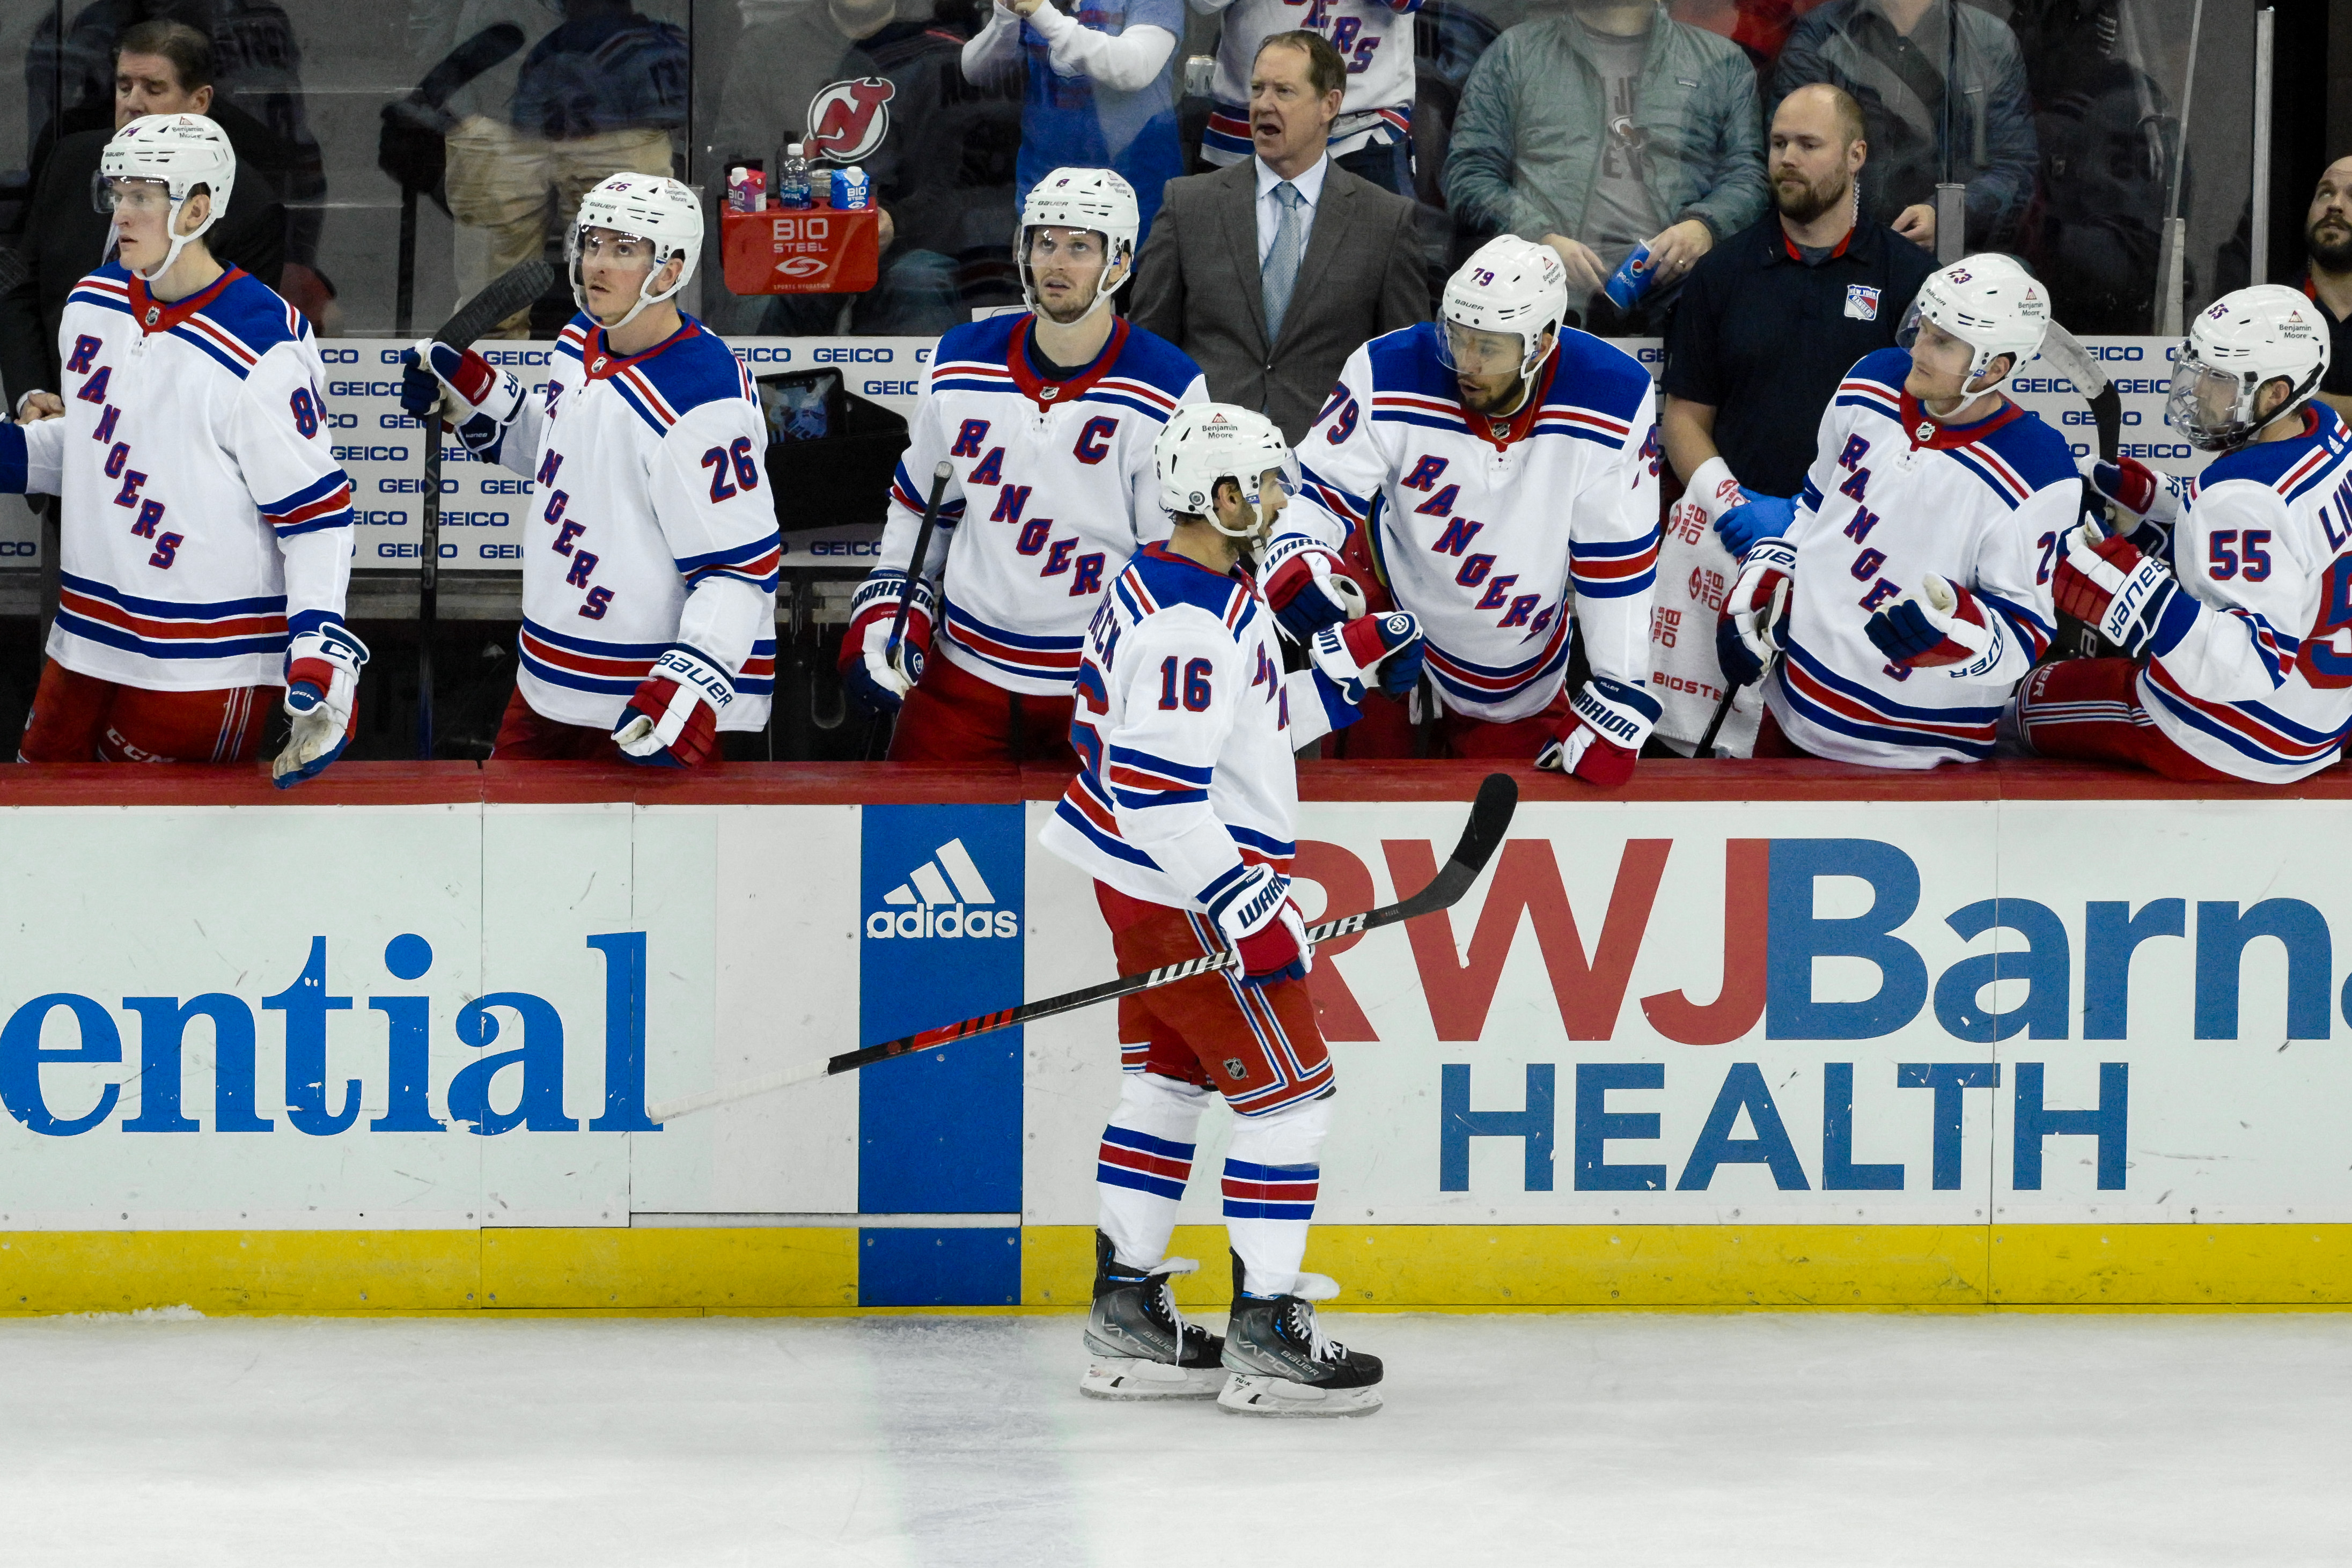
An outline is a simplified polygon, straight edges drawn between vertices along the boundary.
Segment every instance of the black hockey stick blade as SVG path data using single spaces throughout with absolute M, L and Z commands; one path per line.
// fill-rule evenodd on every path
M 545 260 L 532 259 L 519 264 L 487 285 L 432 334 L 436 341 L 463 350 L 509 317 L 527 308 L 551 287 L 556 274 Z
M 1228 949 L 1180 963 L 1129 975 L 1053 997 L 937 1027 L 734 1085 L 711 1089 L 650 1106 L 647 1114 L 657 1122 L 949 1044 L 1234 967 L 1235 956 Z M 1514 816 L 1519 789 L 1514 778 L 1498 772 L 1483 779 L 1461 838 L 1445 863 L 1424 889 L 1394 904 L 1318 924 L 1305 933 L 1309 946 L 1445 910 L 1462 898 L 1500 846 Z

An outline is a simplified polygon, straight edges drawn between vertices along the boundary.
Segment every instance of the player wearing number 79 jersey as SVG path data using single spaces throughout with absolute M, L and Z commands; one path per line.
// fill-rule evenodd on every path
M 113 216 L 119 256 L 75 285 L 59 324 L 66 413 L 26 425 L 0 425 L 0 492 L 53 493 L 62 498 L 60 598 L 40 683 L 18 754 L 25 761 L 247 761 L 257 753 L 267 704 L 283 685 L 294 734 L 272 768 L 281 788 L 315 776 L 344 749 L 364 648 L 341 622 L 352 558 L 351 486 L 325 431 L 321 360 L 307 321 L 258 280 L 213 260 L 203 240 L 233 197 L 236 164 L 225 134 L 202 116 L 143 116 L 118 131 L 102 153 L 98 200 Z
M 2336 763 L 2352 723 L 2352 433 L 2314 393 L 2329 367 L 2329 332 L 2315 306 L 2292 287 L 2260 286 L 2229 294 L 2200 316 L 2176 361 L 2168 418 L 2200 449 L 2220 453 L 2191 486 L 2165 482 L 2137 463 L 2093 465 L 2093 483 L 2142 522 L 2127 539 L 2071 533 L 2055 579 L 2059 607 L 2096 627 L 2130 656 L 2046 665 L 2027 682 L 2018 711 L 2024 739 L 2042 754 L 2130 762 L 2175 779 L 2289 783 Z

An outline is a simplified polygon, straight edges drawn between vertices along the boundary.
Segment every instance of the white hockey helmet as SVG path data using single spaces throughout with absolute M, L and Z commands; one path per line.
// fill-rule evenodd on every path
M 2331 336 L 2311 302 L 2296 288 L 2267 283 L 2226 294 L 2198 316 L 2176 358 L 2168 405 L 2168 420 L 2201 451 L 2227 451 L 2247 443 L 2262 426 L 2300 409 L 2315 393 L 2330 365 Z M 2256 400 L 2263 385 L 2284 378 L 2290 387 L 2287 400 L 2265 418 L 2255 417 Z
M 1522 377 L 1532 376 L 1556 344 L 1570 305 L 1565 268 L 1558 255 L 1546 246 L 1506 234 L 1484 244 L 1447 282 L 1443 293 L 1439 338 L 1441 359 L 1449 369 L 1488 374 L 1452 329 L 1460 328 L 1464 334 L 1515 335 L 1519 340 L 1518 371 Z
M 647 241 L 654 250 L 653 266 L 640 289 L 638 298 L 614 327 L 625 325 L 648 305 L 674 297 L 692 277 L 698 260 L 705 229 L 699 202 L 687 185 L 665 176 L 624 172 L 608 177 L 583 196 L 576 217 L 567 234 L 566 253 L 571 287 L 580 310 L 590 311 L 581 267 L 585 235 L 590 229 L 603 228 Z M 670 287 L 657 292 L 649 291 L 655 276 L 673 256 L 684 259 L 677 277 Z
M 1999 390 L 2039 353 L 2052 320 L 2047 291 L 2017 260 L 2004 254 L 1987 252 L 1965 257 L 1929 275 L 1922 284 L 1897 335 L 1897 344 L 1908 350 L 1917 339 L 1917 323 L 1923 317 L 1946 333 L 1968 344 L 1974 350 L 1964 381 L 1971 397 Z M 1975 385 L 1994 360 L 2004 354 L 2013 357 L 2010 370 L 1987 386 Z
M 1274 471 L 1285 495 L 1295 494 L 1300 476 L 1297 459 L 1279 428 L 1265 415 L 1234 405 L 1209 403 L 1181 407 L 1156 438 L 1153 454 L 1161 505 L 1171 513 L 1201 517 L 1230 538 L 1258 538 L 1272 518 L 1267 497 L 1261 494 L 1265 474 Z M 1259 522 L 1248 530 L 1235 531 L 1218 520 L 1213 498 L 1218 483 L 1229 479 L 1236 484 L 1242 496 L 1258 513 Z
M 1106 254 L 1105 269 L 1089 309 L 1104 308 L 1131 275 L 1140 224 L 1139 204 L 1131 184 L 1118 173 L 1109 169 L 1066 167 L 1051 171 L 1031 189 L 1023 204 L 1018 263 L 1024 302 L 1034 313 L 1040 308 L 1027 260 L 1031 232 L 1040 226 L 1093 231 L 1103 235 Z
M 235 181 L 236 160 L 226 134 L 211 119 L 193 114 L 143 115 L 118 130 L 103 149 L 91 191 L 99 211 L 110 215 L 114 209 L 114 180 L 155 182 L 166 187 L 169 204 L 166 224 L 168 248 L 162 263 L 141 277 L 151 283 L 170 270 L 185 245 L 218 224 L 226 214 Z M 192 234 L 176 233 L 184 203 L 199 185 L 208 193 L 208 216 Z

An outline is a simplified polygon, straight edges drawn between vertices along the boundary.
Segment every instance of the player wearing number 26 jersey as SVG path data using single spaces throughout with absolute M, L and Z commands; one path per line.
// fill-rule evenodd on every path
M 1974 256 L 1932 276 L 1921 287 L 1914 346 L 1871 353 L 1847 371 L 1821 422 L 1818 450 L 1785 538 L 1759 539 L 1747 553 L 1717 633 L 1725 675 L 1738 685 L 1766 674 L 1767 721 L 1759 735 L 1757 756 L 1799 754 L 1887 768 L 1919 768 L 1991 757 L 2003 706 L 2055 634 L 2049 584 L 2059 540 L 2079 508 L 2081 489 L 2065 441 L 1998 389 L 2038 352 L 2049 321 L 2040 286 L 2005 256 Z
M 101 195 L 114 212 L 122 256 L 84 277 L 70 293 L 59 324 L 65 415 L 0 430 L 0 491 L 50 493 L 62 497 L 59 603 L 21 755 L 28 761 L 245 761 L 257 754 L 272 688 L 292 685 L 297 741 L 279 760 L 283 785 L 312 776 L 343 748 L 362 648 L 341 624 L 352 556 L 352 490 L 326 429 L 321 357 L 305 319 L 252 276 L 213 261 L 200 239 L 233 195 L 234 160 L 217 127 L 196 116 L 150 116 L 119 131 L 103 155 Z
M 2263 286 L 2231 293 L 2200 315 L 2176 359 L 2169 420 L 2200 448 L 2219 453 L 2191 486 L 2166 483 L 2137 463 L 2092 465 L 2093 484 L 2143 522 L 2129 538 L 2070 536 L 2056 580 L 2060 606 L 2094 625 L 2133 657 L 2074 662 L 2036 671 L 2019 705 L 2024 739 L 2042 754 L 2128 761 L 2176 779 L 2290 783 L 2337 762 L 2352 719 L 2352 434 L 2328 405 L 2309 400 L 2328 368 L 2329 333 L 2315 305 L 2292 287 Z
M 701 212 L 691 192 L 673 180 L 613 175 L 585 196 L 568 240 L 580 312 L 559 336 L 545 388 L 533 393 L 474 353 L 427 341 L 409 352 L 403 400 L 422 417 L 439 401 L 469 449 L 535 481 L 533 522 L 523 542 L 523 608 L 518 682 L 492 754 L 502 759 L 608 758 L 685 768 L 714 759 L 718 733 L 764 728 L 774 683 L 774 600 L 780 549 L 775 511 L 762 469 L 767 436 L 756 390 L 728 347 L 669 302 L 689 276 L 701 242 Z

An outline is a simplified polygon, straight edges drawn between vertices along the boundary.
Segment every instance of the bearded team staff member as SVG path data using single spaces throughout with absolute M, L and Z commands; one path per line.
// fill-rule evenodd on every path
M 1381 1364 L 1324 1338 L 1310 1303 L 1338 1293 L 1329 1279 L 1300 1272 L 1334 1097 L 1332 1068 L 1304 978 L 1311 962 L 1287 877 L 1297 811 L 1294 751 L 1354 719 L 1370 679 L 1410 686 L 1423 649 L 1413 617 L 1397 612 L 1327 625 L 1310 642 L 1310 668 L 1285 674 L 1276 632 L 1253 574 L 1254 559 L 1284 508 L 1297 468 L 1278 428 L 1267 417 L 1229 404 L 1183 409 L 1156 438 L 1157 498 L 1175 518 L 1170 537 L 1128 559 L 1092 613 L 1076 679 L 1078 714 L 1071 734 L 1082 768 L 1040 835 L 1043 846 L 1093 875 L 1123 974 L 1232 949 L 1239 966 L 1123 998 L 1119 1019 L 1125 1084 L 1098 1153 L 1099 1228 L 1085 1393 L 1122 1399 L 1211 1397 L 1242 1414 L 1339 1416 L 1378 1408 Z M 1222 1178 L 1235 1292 L 1223 1342 L 1179 1315 L 1167 1281 L 1195 1265 L 1166 1256 L 1204 1106 L 1220 1092 L 1237 1117 Z
M 1930 276 L 1921 287 L 1907 347 L 1872 353 L 1852 367 L 1822 420 L 1817 454 L 1786 538 L 1763 539 L 1748 551 L 1717 632 L 1723 674 L 1738 685 L 1766 676 L 1766 713 L 1754 749 L 1758 757 L 1809 756 L 1888 768 L 1920 768 L 1990 757 L 2004 705 L 2053 636 L 2051 580 L 2061 542 L 2080 507 L 2081 488 L 2066 441 L 1999 390 L 2039 350 L 2051 319 L 2042 287 L 2006 256 L 1968 257 Z
M 542 399 L 474 352 L 425 340 L 404 354 L 403 405 L 420 419 L 437 409 L 473 453 L 534 479 L 540 509 L 525 558 L 520 674 L 492 751 L 497 760 L 614 758 L 670 767 L 695 767 L 717 757 L 719 732 L 763 729 L 772 696 L 779 533 L 761 467 L 768 435 L 755 387 L 726 345 L 673 303 L 700 256 L 704 221 L 692 191 L 667 177 L 624 172 L 588 193 L 567 235 L 568 269 L 580 312 L 561 332 Z
M 2104 537 L 2087 528 L 2069 532 L 2054 577 L 2057 603 L 2125 649 L 2128 657 L 2062 662 L 2034 672 L 2020 696 L 2021 737 L 2042 755 L 2126 762 L 2179 780 L 2291 783 L 2337 762 L 2352 716 L 2352 434 L 2332 408 L 2314 399 L 2331 365 L 2328 323 L 2297 289 L 2267 284 L 2231 293 L 2199 316 L 2175 361 L 2168 420 L 2200 449 L 2218 454 L 2193 483 L 2163 481 L 2137 462 L 2084 465 L 2101 491 L 2143 520 L 2129 538 Z
M 1397 607 L 1416 616 L 1426 634 L 1437 753 L 1461 758 L 1528 758 L 1607 788 L 1624 783 L 1660 710 L 1644 688 L 1659 513 L 1659 449 L 1650 376 L 1626 353 L 1562 324 L 1568 306 L 1565 268 L 1550 248 L 1507 235 L 1486 243 L 1446 285 L 1440 321 L 1383 334 L 1352 354 L 1306 446 L 1304 504 L 1290 513 L 1269 556 L 1268 601 L 1294 638 L 1353 615 L 1366 600 L 1342 559 L 1358 531 Z M 1411 739 L 1392 706 L 1368 745 L 1350 734 L 1349 757 L 1412 756 Z M 1572 618 L 1581 626 L 1592 678 L 1571 695 L 1565 687 Z
M 256 278 L 214 260 L 203 239 L 229 208 L 236 166 L 226 134 L 198 115 L 154 115 L 131 120 L 105 146 L 96 193 L 118 233 L 117 258 L 82 279 L 68 297 L 58 332 L 66 413 L 28 425 L 0 425 L 0 490 L 62 497 L 60 601 L 19 758 L 28 761 L 247 761 L 258 752 L 265 703 L 281 685 L 293 733 L 271 768 L 280 788 L 314 777 L 343 751 L 351 731 L 357 677 L 368 652 L 342 623 L 352 549 L 350 480 L 334 458 L 326 429 L 322 362 L 306 319 Z
M 895 760 L 970 762 L 1065 759 L 1082 636 L 1107 582 L 1139 546 L 1167 537 L 1152 472 L 1153 441 L 1180 406 L 1206 399 L 1201 371 L 1179 349 L 1112 313 L 1111 299 L 1131 273 L 1138 232 L 1137 198 L 1123 178 L 1110 170 L 1060 168 L 1041 181 L 1024 203 L 1020 263 L 1028 313 L 985 319 L 941 335 L 895 477 L 878 564 L 855 595 L 840 662 L 845 687 L 867 712 L 898 714 L 888 755 Z M 909 582 L 913 552 L 936 467 L 943 459 L 952 471 L 924 559 Z M 902 639 L 894 650 L 888 639 L 902 596 L 909 604 Z

